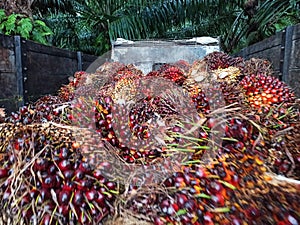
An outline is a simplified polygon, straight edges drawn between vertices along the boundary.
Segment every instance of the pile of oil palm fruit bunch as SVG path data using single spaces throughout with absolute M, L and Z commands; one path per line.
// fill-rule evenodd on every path
M 273 75 L 272 66 L 267 60 L 254 58 L 247 60 L 220 52 L 214 52 L 190 64 L 183 60 L 161 66 L 158 70 L 145 74 L 133 65 L 127 65 L 117 62 L 106 62 L 93 73 L 77 72 L 67 85 L 63 85 L 56 95 L 43 96 L 39 100 L 12 113 L 5 115 L 4 110 L 0 109 L 0 224 L 38 224 L 42 225 L 59 224 L 146 224 L 161 225 L 165 224 L 204 225 L 223 224 L 248 225 L 300 225 L 300 126 L 299 101 L 291 88 Z

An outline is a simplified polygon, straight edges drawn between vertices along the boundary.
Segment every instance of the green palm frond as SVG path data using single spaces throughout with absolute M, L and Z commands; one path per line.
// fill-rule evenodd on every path
M 175 0 L 163 1 L 154 1 L 149 4 L 141 5 L 128 9 L 126 5 L 118 11 L 119 15 L 122 15 L 120 19 L 115 21 L 110 24 L 110 31 L 112 38 L 121 37 L 132 39 L 151 38 L 164 37 L 169 33 L 182 31 L 181 36 L 186 36 L 186 34 L 195 35 L 200 34 L 213 35 L 215 36 L 219 34 L 220 30 L 227 28 L 230 23 L 234 21 L 238 10 L 242 5 L 244 1 L 215 1 Z M 133 8 L 135 12 L 132 11 Z
M 258 4 L 256 8 L 254 16 L 249 16 L 244 8 L 245 0 L 100 0 L 34 0 L 37 2 L 48 2 L 48 4 L 65 5 L 70 4 L 68 12 L 58 11 L 50 11 L 50 20 L 53 20 L 56 15 L 60 23 L 52 23 L 58 35 L 54 38 L 54 43 L 62 42 L 59 46 L 69 46 L 69 48 L 88 49 L 90 53 L 94 49 L 98 53 L 107 49 L 111 42 L 119 37 L 134 40 L 146 39 L 167 38 L 171 39 L 178 38 L 188 38 L 196 36 L 221 36 L 223 50 L 229 52 L 234 51 L 242 47 L 271 35 L 282 26 L 281 24 L 290 23 L 291 16 L 287 17 L 291 12 L 299 18 L 298 10 L 295 10 L 299 4 L 299 0 L 284 0 L 280 1 L 266 0 L 257 0 Z M 73 35 L 73 39 L 69 37 Z
M 295 8 L 298 1 L 294 1 L 286 0 L 280 1 L 267 0 L 263 1 L 259 1 L 258 7 L 257 7 L 256 12 L 250 19 L 243 10 L 236 19 L 227 33 L 224 33 L 223 38 L 222 36 L 224 50 L 228 52 L 236 51 L 243 47 L 261 40 L 272 35 L 276 32 L 276 23 L 287 14 L 286 13 Z

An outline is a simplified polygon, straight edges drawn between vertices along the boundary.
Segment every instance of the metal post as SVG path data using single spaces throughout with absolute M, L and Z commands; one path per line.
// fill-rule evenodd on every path
M 78 71 L 82 71 L 82 52 L 78 51 L 77 54 L 77 60 L 78 64 L 77 69 Z
M 282 80 L 286 83 L 290 84 L 289 71 L 290 63 L 291 59 L 292 47 L 292 39 L 294 28 L 294 26 L 288 26 L 285 31 L 285 39 L 283 45 L 284 43 L 284 55 L 282 69 Z
M 24 84 L 22 64 L 22 53 L 21 44 L 21 40 L 20 36 L 14 36 L 15 55 L 16 74 L 17 84 L 17 93 L 19 98 L 17 102 L 17 106 L 19 107 L 24 106 Z

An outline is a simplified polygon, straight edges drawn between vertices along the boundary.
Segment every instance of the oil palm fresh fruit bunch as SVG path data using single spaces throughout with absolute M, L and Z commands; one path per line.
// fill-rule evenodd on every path
M 59 223 L 72 224 L 91 224 L 100 223 L 102 219 L 113 211 L 112 204 L 118 192 L 117 184 L 105 177 L 101 170 L 93 168 L 89 163 L 84 161 L 79 144 L 74 138 L 73 133 L 75 131 L 67 127 L 48 124 L 41 125 L 37 124 L 33 125 L 29 125 L 1 124 L 0 133 L 10 131 L 11 136 L 6 136 L 5 141 L 5 157 L 1 160 L 0 187 L 1 219 L 8 224 L 18 224 L 22 223 L 27 224 L 55 224 Z
M 299 185 L 296 180 L 281 180 L 272 174 L 268 173 L 269 169 L 265 164 L 269 157 L 269 147 L 256 124 L 255 118 L 251 116 L 247 118 L 232 118 L 219 126 L 224 126 L 224 130 L 222 146 L 217 149 L 215 156 L 207 165 L 201 159 L 197 160 L 182 162 L 183 166 L 163 181 L 160 186 L 141 188 L 141 193 L 133 192 L 133 196 L 123 207 L 139 214 L 150 215 L 149 221 L 155 224 L 249 224 L 297 224 L 300 220 L 298 207 L 299 195 Z M 210 120 L 207 124 L 209 128 L 213 126 L 214 121 Z M 211 148 L 203 151 L 212 151 Z
M 13 123 L 31 124 L 36 123 L 56 122 L 59 123 L 70 124 L 72 116 L 71 110 L 70 103 L 67 103 L 62 99 L 57 96 L 47 95 L 40 98 L 35 102 L 27 106 L 20 107 L 18 111 L 12 112 L 10 116 L 5 119 L 6 122 Z

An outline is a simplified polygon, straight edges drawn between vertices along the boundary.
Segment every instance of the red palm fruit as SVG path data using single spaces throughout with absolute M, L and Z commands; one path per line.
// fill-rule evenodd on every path
M 70 191 L 74 191 L 76 186 L 76 184 L 72 181 L 68 181 L 62 186 L 62 190 Z
M 39 193 L 37 189 L 34 189 L 30 190 L 29 194 L 31 199 L 35 199 L 38 195 Z
M 45 188 L 51 188 L 55 187 L 56 183 L 56 179 L 54 175 L 50 175 L 46 176 L 42 183 L 42 187 Z
M 100 183 L 104 183 L 106 179 L 105 178 L 103 175 L 103 174 L 100 170 L 96 169 L 98 170 L 94 170 L 93 173 L 93 177 L 97 179 Z
M 84 199 L 83 192 L 80 190 L 75 190 L 73 199 L 73 203 L 78 206 L 79 206 L 83 203 Z
M 216 123 L 216 119 L 212 118 L 210 118 L 208 119 L 206 124 L 208 128 L 213 129 L 211 128 L 215 127 Z
M 68 159 L 64 159 L 60 161 L 58 165 L 59 169 L 62 171 L 70 170 L 72 166 L 70 161 Z
M 165 214 L 169 213 L 168 212 L 168 209 L 170 205 L 170 203 L 168 199 L 164 199 L 166 200 L 163 200 L 160 204 L 161 211 Z
M 65 190 L 64 189 L 60 191 L 58 195 L 58 202 L 62 205 L 67 205 L 69 203 L 71 196 L 71 191 Z
M 39 158 L 35 161 L 34 168 L 34 169 L 40 171 L 44 171 L 48 168 L 49 164 L 49 161 L 47 159 L 43 158 Z
M 8 169 L 6 168 L 0 168 L 0 179 L 8 177 Z
M 111 171 L 112 167 L 111 163 L 106 161 L 102 162 L 101 162 L 98 168 L 105 171 L 106 172 L 107 172 Z
M 210 193 L 214 194 L 219 193 L 222 191 L 223 187 L 219 182 L 215 181 L 211 181 L 207 187 L 206 188 L 207 191 L 210 195 Z
M 81 162 L 79 166 L 80 171 L 81 170 L 86 174 L 90 174 L 92 171 L 91 165 L 89 163 L 85 162 Z
M 257 220 L 261 215 L 260 211 L 258 210 L 260 209 L 258 209 L 253 206 L 249 206 L 246 210 L 245 213 L 247 217 L 251 220 Z
M 50 174 L 53 175 L 57 172 L 57 168 L 55 164 L 50 164 L 47 171 L 49 175 Z
M 64 147 L 60 149 L 59 155 L 60 159 L 67 159 L 70 153 L 70 150 L 68 148 Z
M 186 202 L 187 202 L 188 198 L 185 194 L 182 194 L 180 193 L 176 195 L 176 202 L 180 205 L 178 206 L 183 207 Z
M 91 180 L 87 179 L 82 179 L 84 180 L 79 180 L 77 186 L 78 190 L 86 191 L 90 189 L 91 188 L 93 184 Z
M 65 205 L 67 204 L 63 205 L 59 205 L 58 208 L 58 213 L 64 216 L 65 217 L 67 217 L 69 215 L 70 211 L 69 205 Z
M 22 212 L 22 217 L 26 219 L 24 220 L 28 220 L 33 216 L 33 212 L 31 208 L 26 208 L 28 209 L 23 209 Z
M 99 191 L 98 191 L 97 195 L 97 199 L 96 197 L 95 200 L 97 203 L 101 208 L 105 207 L 106 203 L 105 202 L 105 198 L 104 194 L 103 194 Z
M 90 201 L 92 201 L 98 198 L 98 192 L 96 190 L 92 189 L 90 190 L 85 192 L 85 194 L 86 198 Z
M 82 180 L 85 176 L 85 174 L 83 170 L 79 169 L 78 168 L 75 172 L 75 180 L 78 181 Z
M 64 178 L 67 180 L 71 180 L 74 176 L 75 173 L 74 170 L 70 169 L 72 170 L 67 170 L 63 171 Z
M 215 193 L 217 194 L 211 195 L 211 202 L 212 202 L 214 206 L 219 207 L 223 207 L 225 203 L 225 199 L 223 195 L 219 193 Z
M 42 202 L 50 198 L 51 197 L 50 190 L 46 189 L 47 188 L 43 188 L 39 190 L 40 194 L 40 198 L 38 199 L 41 199 Z
M 116 188 L 116 184 L 113 182 L 110 181 L 106 183 L 105 186 L 110 190 L 115 190 Z
M 213 218 L 214 217 L 212 213 L 208 212 L 206 212 L 204 216 L 204 224 L 207 225 L 214 225 Z
M 49 225 L 53 224 L 53 221 L 51 221 L 51 215 L 47 213 L 47 214 L 44 215 L 42 220 L 40 224 L 43 225 Z
M 23 196 L 20 202 L 20 205 L 21 207 L 27 205 L 30 201 L 31 200 L 30 195 L 26 194 L 28 195 Z

